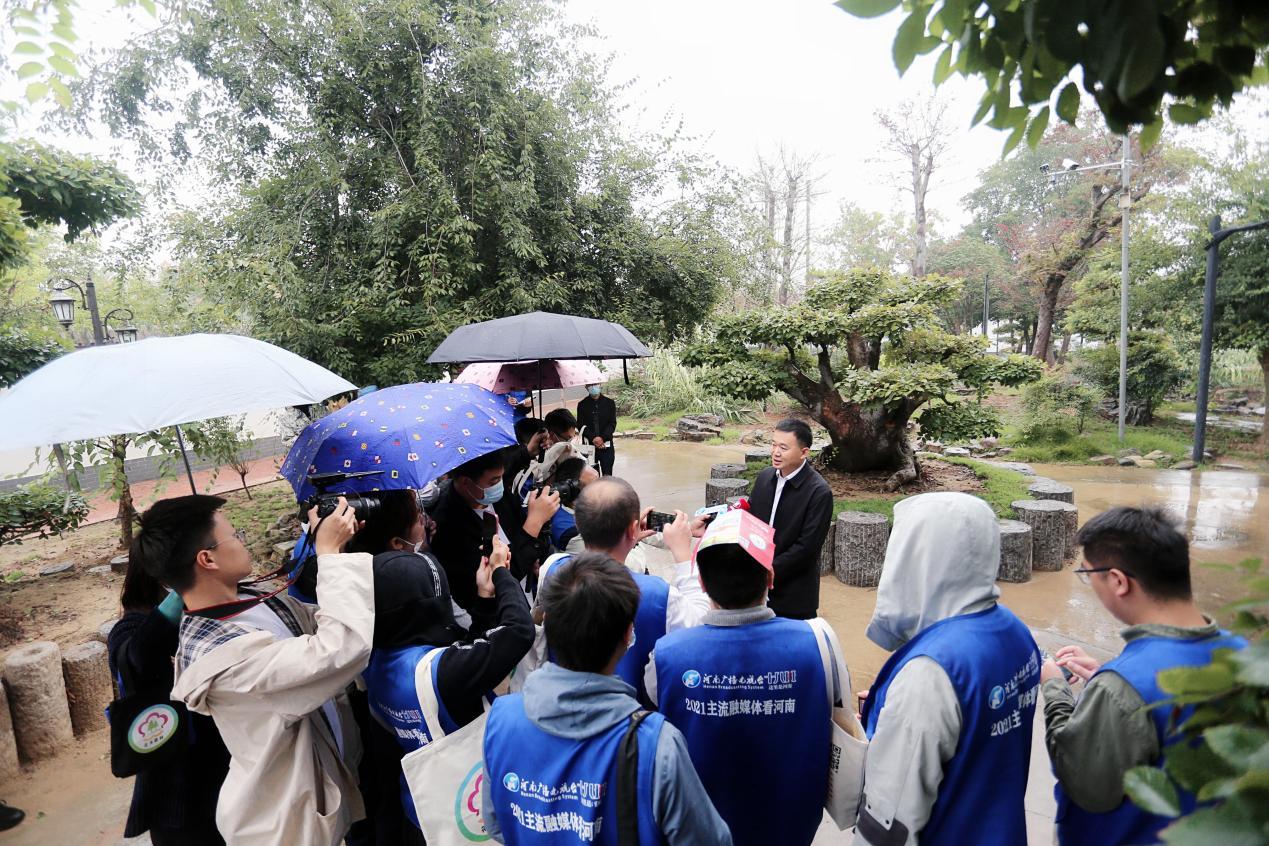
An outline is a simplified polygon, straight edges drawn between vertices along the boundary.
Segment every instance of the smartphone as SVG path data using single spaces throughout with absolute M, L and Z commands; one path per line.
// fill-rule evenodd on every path
M 662 512 L 652 511 L 647 515 L 646 522 L 646 529 L 658 532 L 663 531 L 664 527 L 674 521 L 676 515 Z
M 1075 674 L 1065 666 L 1058 664 L 1060 670 L 1061 670 L 1066 681 L 1070 683 L 1076 678 Z M 1042 652 L 1042 661 L 1054 661 L 1056 664 L 1056 660 L 1052 654 L 1047 652 Z

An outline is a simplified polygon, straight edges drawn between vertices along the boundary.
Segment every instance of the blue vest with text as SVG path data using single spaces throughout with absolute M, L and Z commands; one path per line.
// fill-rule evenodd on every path
M 363 677 L 366 686 L 369 709 L 376 719 L 394 735 L 403 750 L 408 753 L 429 744 L 432 739 L 423 718 L 417 678 L 419 666 L 425 656 L 436 647 L 420 645 L 390 649 L 373 649 Z M 400 778 L 401 798 L 408 819 L 418 828 L 420 823 L 403 773 Z M 437 690 L 438 714 L 442 729 L 448 734 L 460 728 L 449 715 Z M 423 683 L 430 683 L 436 691 L 438 669 L 442 655 L 432 661 L 430 677 Z
M 1211 636 L 1190 640 L 1162 637 L 1141 637 L 1128 642 L 1119 656 L 1103 665 L 1097 674 L 1109 671 L 1117 673 L 1135 689 L 1148 707 L 1170 698 L 1158 685 L 1157 676 L 1160 671 L 1178 667 L 1207 665 L 1216 649 L 1242 649 L 1247 645 L 1245 639 L 1222 632 Z M 1133 846 L 1158 842 L 1157 833 L 1171 820 L 1144 811 L 1125 797 L 1115 810 L 1104 813 L 1087 812 L 1071 800 L 1059 783 L 1056 787 L 1058 840 L 1061 846 Z M 1164 747 L 1180 739 L 1179 735 L 1169 736 L 1169 726 L 1178 724 L 1188 717 L 1193 707 L 1152 708 L 1149 712 L 1158 734 L 1161 755 L 1153 766 L 1162 766 Z M 1176 785 L 1183 814 L 1191 812 L 1197 806 L 1195 796 Z
M 525 844 L 617 844 L 617 802 L 616 779 L 620 744 L 630 725 L 627 719 L 591 737 L 580 740 L 556 736 L 537 727 L 525 714 L 522 694 L 512 694 L 498 698 L 490 712 L 484 736 L 485 771 L 492 803 L 506 846 Z M 636 785 L 640 846 L 658 846 L 664 842 L 654 817 L 653 786 L 656 749 L 664 718 L 652 712 L 638 728 L 638 764 Z
M 736 846 L 804 846 L 812 841 L 821 822 L 828 785 L 830 728 L 829 687 L 814 630 L 804 621 L 778 618 L 740 626 L 703 626 L 669 633 L 656 646 L 657 687 L 661 713 L 685 736 L 690 757 L 714 805 L 731 830 Z
M 865 702 L 862 717 L 870 739 L 885 708 L 887 689 L 905 664 L 921 655 L 933 660 L 947 673 L 960 705 L 962 727 L 955 754 L 946 764 L 930 818 L 919 834 L 921 844 L 953 844 L 972 843 L 976 846 L 1014 846 L 1027 843 L 1024 804 L 1030 757 L 1033 721 L 1039 689 L 1040 653 L 1027 627 L 1009 610 L 997 604 L 983 611 L 949 618 L 928 627 L 891 656 L 881 670 Z

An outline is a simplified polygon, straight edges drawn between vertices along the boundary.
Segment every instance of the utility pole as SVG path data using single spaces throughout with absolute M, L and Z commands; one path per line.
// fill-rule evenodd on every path
M 989 309 L 989 275 L 984 273 L 983 284 L 983 309 L 982 316 L 983 336 L 988 337 Z
M 1120 358 L 1118 416 L 1118 439 L 1122 443 L 1125 437 L 1127 385 L 1128 327 L 1129 295 L 1129 215 L 1131 206 L 1130 183 L 1130 135 L 1125 131 L 1122 142 L 1121 193 L 1119 200 L 1121 212 L 1121 291 L 1120 314 Z

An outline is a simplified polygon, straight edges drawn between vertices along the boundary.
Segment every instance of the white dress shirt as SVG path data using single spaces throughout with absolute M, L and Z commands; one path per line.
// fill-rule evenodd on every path
M 778 508 L 783 490 L 787 482 L 801 472 L 807 462 L 804 460 L 800 465 L 787 476 L 777 472 L 777 483 L 771 511 L 769 524 L 774 525 Z

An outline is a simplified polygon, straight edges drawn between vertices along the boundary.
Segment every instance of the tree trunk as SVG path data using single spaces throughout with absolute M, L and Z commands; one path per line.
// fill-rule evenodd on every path
M 1039 306 L 1034 343 L 1033 356 L 1047 364 L 1052 363 L 1051 350 L 1052 342 L 1052 327 L 1055 316 L 1058 297 L 1063 284 L 1064 278 L 1050 275 L 1046 281 Z
M 119 490 L 119 501 L 117 516 L 120 526 L 119 549 L 129 549 L 133 540 L 134 520 L 136 515 L 129 483 L 126 474 L 126 459 L 127 439 L 121 436 L 113 436 L 111 440 L 111 459 Z
M 928 231 L 926 207 L 926 198 L 933 162 L 929 162 L 924 168 L 921 147 L 913 147 L 911 154 L 915 233 L 914 256 L 911 276 L 918 279 L 925 277 L 928 261 Z
M 907 434 L 906 424 L 911 412 L 905 409 L 885 408 L 876 410 L 830 398 L 822 403 L 818 418 L 828 431 L 832 442 L 830 465 L 844 472 L 862 472 L 882 470 L 895 471 L 887 482 L 887 488 L 893 490 L 917 478 L 919 471 Z
M 1269 403 L 1269 346 L 1258 350 L 1259 359 L 1262 370 L 1262 384 L 1265 392 L 1262 397 L 1261 404 Z M 1263 449 L 1263 447 L 1269 446 L 1269 426 L 1262 425 L 1262 429 L 1260 441 Z
M 1066 332 L 1063 336 L 1057 356 L 1057 361 L 1059 364 L 1064 362 L 1065 358 L 1068 353 L 1072 336 L 1070 332 Z
M 768 235 L 768 242 L 764 251 L 767 276 L 767 301 L 771 302 L 777 289 L 777 264 L 775 259 L 776 229 L 776 195 L 769 183 L 765 187 L 764 194 L 766 227 Z
M 778 303 L 783 306 L 788 304 L 793 271 L 794 255 L 794 229 L 799 177 L 795 174 L 787 174 L 787 184 L 785 198 L 785 213 L 783 229 L 782 258 L 781 276 L 778 297 Z

